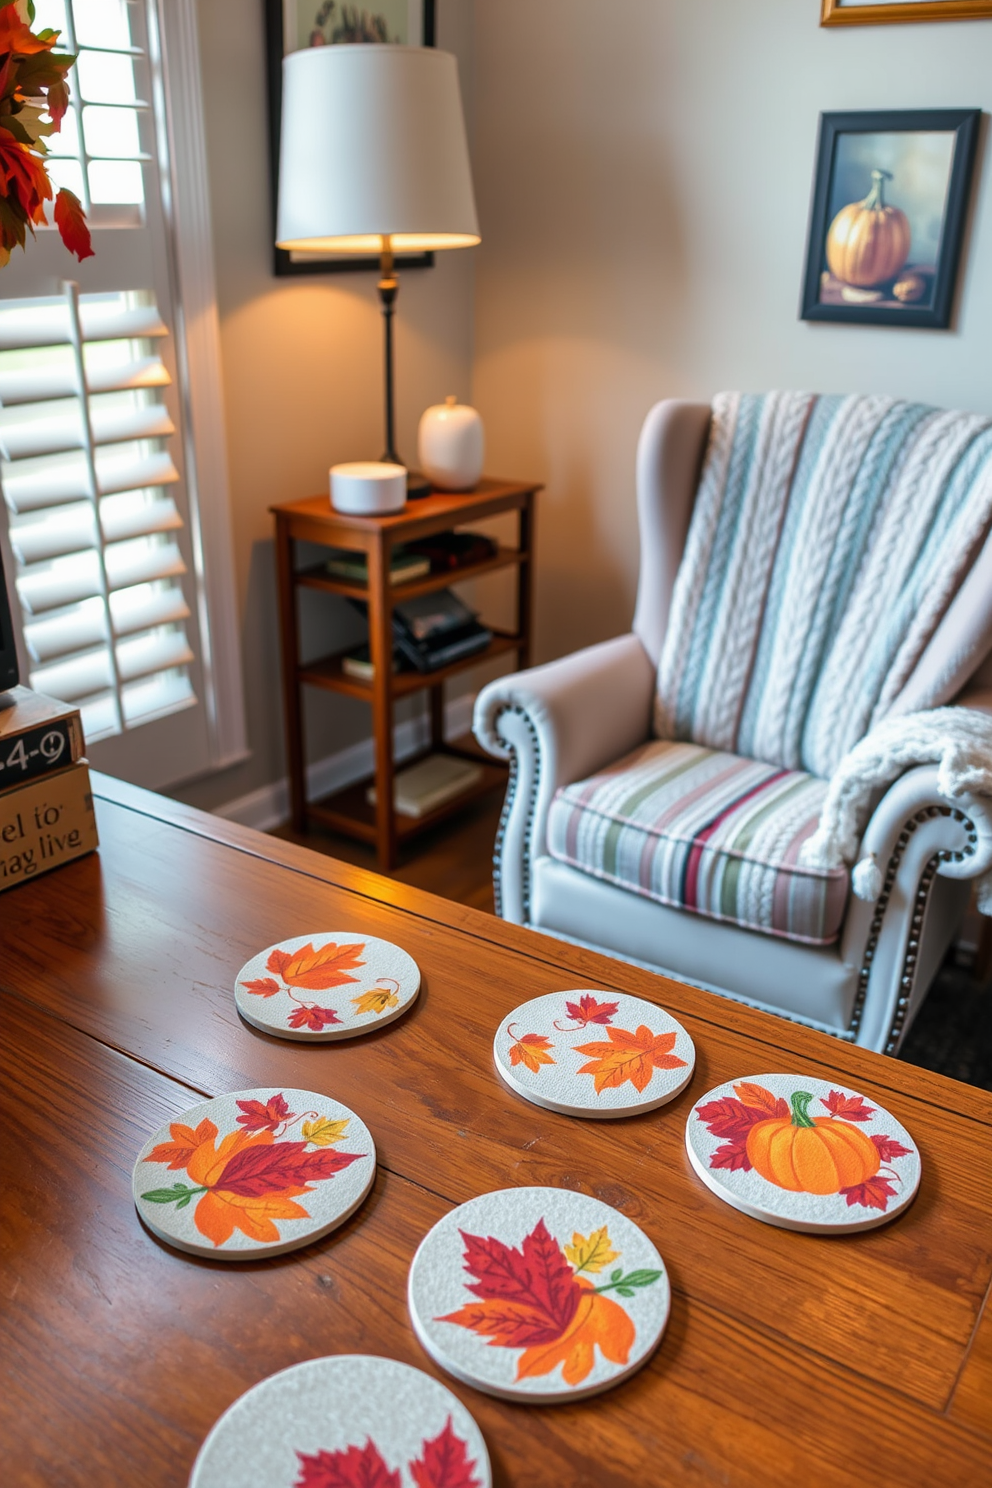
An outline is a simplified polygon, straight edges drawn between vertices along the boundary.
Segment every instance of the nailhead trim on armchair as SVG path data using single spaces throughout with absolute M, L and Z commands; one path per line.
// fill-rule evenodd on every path
M 523 858 L 521 898 L 524 924 L 529 923 L 530 903 L 530 839 L 539 786 L 540 772 L 539 768 L 540 752 L 536 729 L 528 713 L 518 705 L 508 705 L 499 710 L 493 721 L 493 732 L 499 734 L 499 719 L 509 711 L 522 718 L 531 736 L 535 763 L 535 773 L 527 806 L 525 833 L 528 849 Z M 507 740 L 510 755 L 508 786 L 495 838 L 493 858 L 494 904 L 496 916 L 502 917 L 502 855 L 506 824 L 510 817 L 514 805 L 519 778 L 518 752 Z

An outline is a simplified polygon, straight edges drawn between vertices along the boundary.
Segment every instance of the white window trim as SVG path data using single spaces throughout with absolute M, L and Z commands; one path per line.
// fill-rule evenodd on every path
M 147 0 L 150 60 L 154 77 L 160 72 L 165 81 L 164 95 L 152 100 L 167 158 L 160 160 L 161 175 L 168 189 L 165 211 L 175 248 L 176 350 L 180 363 L 186 445 L 185 451 L 194 553 L 195 577 L 207 698 L 212 771 L 226 768 L 249 757 L 238 622 L 219 327 L 214 266 L 196 0 Z

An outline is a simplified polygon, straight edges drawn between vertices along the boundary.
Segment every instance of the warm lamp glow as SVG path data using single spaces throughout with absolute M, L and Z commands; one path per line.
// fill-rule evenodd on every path
M 382 253 L 384 246 L 383 235 L 365 234 L 315 238 L 302 238 L 277 242 L 277 246 L 299 252 L 327 253 L 332 252 L 367 253 Z M 433 233 L 409 234 L 398 233 L 388 236 L 393 252 L 398 254 L 423 252 L 476 246 L 482 239 L 478 234 Z

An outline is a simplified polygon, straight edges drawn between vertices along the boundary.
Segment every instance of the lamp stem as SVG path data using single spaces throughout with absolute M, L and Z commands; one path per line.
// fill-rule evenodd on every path
M 394 273 L 392 245 L 390 235 L 383 235 L 382 240 L 379 282 L 377 286 L 380 300 L 384 326 L 385 427 L 386 447 L 382 459 L 387 462 L 401 464 L 395 446 L 394 409 L 393 338 L 393 322 L 395 301 L 398 291 L 398 281 Z

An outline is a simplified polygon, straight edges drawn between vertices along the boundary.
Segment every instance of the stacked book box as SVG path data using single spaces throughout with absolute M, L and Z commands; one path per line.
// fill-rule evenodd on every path
M 78 710 L 20 686 L 0 694 L 0 892 L 96 849 L 98 840 L 87 763 L 83 757 L 84 737 Z

